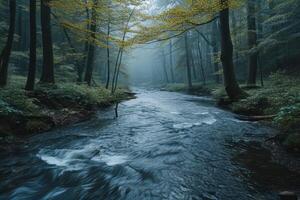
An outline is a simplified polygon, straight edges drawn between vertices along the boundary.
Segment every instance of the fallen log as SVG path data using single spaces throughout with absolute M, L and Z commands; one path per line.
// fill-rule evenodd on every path
M 256 121 L 269 120 L 274 119 L 272 118 L 276 117 L 276 115 L 272 115 L 256 116 L 250 116 L 238 115 L 234 118 L 236 118 L 242 121 Z

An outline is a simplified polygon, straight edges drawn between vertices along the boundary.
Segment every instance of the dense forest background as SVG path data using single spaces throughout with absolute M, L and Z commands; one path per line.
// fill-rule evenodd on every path
M 6 1 L 2 0 L 0 4 L 0 47 L 1 51 L 0 62 L 0 77 L 2 113 L 21 113 L 32 116 L 49 114 L 51 109 L 63 111 L 67 104 L 72 108 L 78 104 L 89 107 L 93 105 L 114 104 L 130 93 L 117 88 L 119 84 L 126 88 L 130 83 L 136 86 L 153 86 L 173 91 L 187 91 L 195 94 L 214 93 L 220 105 L 230 105 L 236 113 L 251 115 L 277 116 L 277 120 L 289 126 L 299 119 L 299 84 L 300 24 L 300 0 L 223 0 L 210 2 L 206 1 L 149 1 L 127 0 L 121 1 L 99 0 L 71 0 L 67 2 L 59 0 L 10 0 Z M 39 112 L 41 104 L 52 104 L 46 106 L 48 110 L 43 113 Z M 293 122 L 286 120 L 288 116 L 292 116 Z
M 90 74 L 94 75 L 93 81 L 108 85 L 112 79 L 115 60 L 117 59 L 119 49 L 117 45 L 109 44 L 109 51 L 105 47 L 107 38 L 113 42 L 113 34 L 122 36 L 123 26 L 130 14 L 130 8 L 112 6 L 106 5 L 110 2 L 101 2 L 102 4 L 95 13 L 97 17 L 93 19 L 93 9 L 89 1 L 84 9 L 81 4 L 81 11 L 74 11 L 77 5 L 62 5 L 54 1 L 52 10 L 47 11 L 47 6 L 50 1 L 44 1 L 46 8 L 44 14 L 49 16 L 40 15 L 40 3 L 36 1 L 36 27 L 30 26 L 30 1 L 21 1 L 16 2 L 15 8 L 10 9 L 8 4 L 14 4 L 10 1 L 1 1 L 1 38 L 2 60 L 6 62 L 5 54 L 8 36 L 10 23 L 9 13 L 13 15 L 11 19 L 15 19 L 11 53 L 9 60 L 8 72 L 6 72 L 5 62 L 1 74 L 1 84 L 6 85 L 6 79 L 11 80 L 13 75 L 26 76 L 29 68 L 30 34 L 31 29 L 36 28 L 36 62 L 37 78 L 42 76 L 43 62 L 53 65 L 48 67 L 56 69 L 45 72 L 50 79 L 45 82 L 54 82 L 51 74 L 54 70 L 58 81 L 66 79 L 70 81 L 85 81 L 91 84 Z M 285 1 L 278 0 L 266 1 L 253 1 L 249 0 L 230 10 L 230 26 L 231 36 L 234 48 L 233 57 L 237 78 L 241 83 L 256 84 L 256 80 L 261 81 L 271 73 L 281 70 L 297 71 L 297 63 L 299 63 L 299 20 L 299 1 L 295 0 Z M 190 65 L 193 82 L 200 82 L 212 81 L 221 82 L 223 73 L 220 58 L 221 44 L 219 19 L 215 19 L 210 23 L 195 27 L 184 34 L 170 37 L 170 40 L 162 41 L 157 52 L 162 62 L 154 70 L 160 73 L 161 80 L 153 80 L 161 83 L 186 82 L 186 65 Z M 53 55 L 45 50 L 45 59 L 43 60 L 42 18 L 45 20 L 45 32 L 53 34 L 43 36 L 51 40 L 45 42 L 44 49 L 52 49 Z M 171 2 L 159 2 L 156 6 L 166 10 Z M 116 9 L 120 9 L 118 16 L 110 19 L 108 15 L 113 15 Z M 89 26 L 86 31 L 81 28 L 84 24 Z M 98 44 L 92 42 L 93 37 L 97 38 Z M 126 68 L 122 68 L 124 77 L 126 77 Z M 97 20 L 95 27 L 91 25 L 93 20 Z M 184 48 L 187 41 L 188 48 Z M 89 54 L 89 50 L 96 52 Z M 91 31 L 89 36 L 87 30 Z

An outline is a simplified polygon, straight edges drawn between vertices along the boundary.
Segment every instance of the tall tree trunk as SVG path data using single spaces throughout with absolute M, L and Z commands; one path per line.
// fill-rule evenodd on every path
M 77 81 L 80 82 L 82 82 L 83 78 L 83 74 L 86 66 L 86 62 L 89 48 L 89 44 L 88 40 L 90 33 L 87 33 L 86 36 L 86 40 L 84 44 L 84 50 L 83 48 L 84 56 L 84 57 L 81 62 L 82 62 L 80 66 L 78 68 L 78 77 Z M 90 22 L 89 24 L 90 19 L 90 15 L 89 10 L 87 6 L 87 0 L 84 1 L 84 2 L 86 6 L 85 10 L 86 12 L 86 16 L 87 22 L 86 29 L 89 30 L 90 30 Z
M 15 30 L 16 10 L 16 0 L 9 0 L 10 18 L 10 22 L 9 27 L 7 40 L 3 50 L 2 51 L 0 57 L 0 87 L 2 87 L 6 86 L 7 82 L 9 59 L 11 54 L 13 42 L 14 34 Z
M 162 53 L 163 63 L 163 68 L 165 80 L 166 83 L 169 83 L 169 80 L 167 70 L 166 61 L 166 57 L 164 51 L 164 49 L 162 49 Z
M 223 67 L 224 77 L 224 83 L 226 92 L 230 99 L 237 99 L 241 98 L 244 94 L 244 93 L 240 88 L 236 80 L 232 55 L 233 57 L 233 47 L 230 33 L 229 20 L 229 15 L 228 0 L 220 0 L 222 5 L 226 6 L 225 7 L 221 12 L 220 10 L 220 22 L 221 44 L 221 59 Z
M 119 76 L 122 62 L 123 55 L 124 49 L 123 43 L 122 45 L 119 49 L 117 56 L 115 67 L 113 75 L 112 84 L 112 88 L 111 93 L 114 94 L 117 88 Z M 127 30 L 128 29 L 131 18 L 133 16 L 135 9 L 134 9 L 131 11 L 126 24 L 125 23 L 123 35 L 122 42 L 124 42 L 126 38 Z
M 256 10 L 255 6 L 256 4 L 255 0 L 248 0 L 248 6 L 247 4 L 248 10 L 247 22 L 248 28 L 248 44 L 250 52 L 249 51 L 248 70 L 248 79 L 247 84 L 250 85 L 254 85 L 256 84 L 257 68 L 258 68 L 257 64 L 258 54 L 256 50 L 254 50 L 252 49 L 256 47 L 257 42 L 256 23 L 256 18 L 255 14 Z
M 191 71 L 190 58 L 189 60 L 190 56 L 189 48 L 188 37 L 188 33 L 186 32 L 184 36 L 185 45 L 186 59 L 187 74 L 188 88 L 190 91 L 192 88 L 192 82 Z
M 110 50 L 109 45 L 110 29 L 110 21 L 108 21 L 107 28 L 107 42 L 106 40 L 107 44 L 107 72 L 106 89 L 110 88 L 109 87 L 110 79 Z
M 17 11 L 18 16 L 16 22 L 17 20 L 16 34 L 18 34 L 19 38 L 17 45 L 17 50 L 20 51 L 21 51 L 23 46 L 22 45 L 22 40 L 26 38 L 23 38 L 22 36 L 23 26 L 22 13 L 22 9 L 21 5 L 19 5 Z
M 192 66 L 193 77 L 196 81 L 197 79 L 197 74 L 195 64 L 193 53 L 192 48 L 190 51 L 190 58 Z
M 218 58 L 219 49 L 217 32 L 218 32 L 218 26 L 217 21 L 214 21 L 212 25 L 212 42 L 213 50 L 213 54 L 214 60 L 213 58 L 214 65 L 215 79 L 216 83 L 220 83 L 219 66 L 218 61 L 217 63 L 216 58 Z
M 232 14 L 231 17 L 231 22 L 233 31 L 235 34 L 234 40 L 233 42 L 236 47 L 236 48 L 234 52 L 234 62 L 233 62 L 235 66 L 239 66 L 240 64 L 240 57 L 239 52 L 237 47 L 240 45 L 241 45 L 240 42 L 237 31 L 237 23 L 236 14 L 237 10 L 234 10 L 230 13 Z
M 170 55 L 169 54 L 170 58 L 169 56 L 170 62 L 169 60 L 170 64 L 170 66 L 171 80 L 173 84 L 175 81 L 174 73 L 173 64 L 173 55 L 172 50 L 173 46 L 172 43 L 172 39 L 170 39 L 169 47 Z
M 92 81 L 92 77 L 94 60 L 95 50 L 95 46 L 92 41 L 91 43 L 90 41 L 89 45 L 87 58 L 86 63 L 86 70 L 85 77 L 84 81 L 90 86 Z M 91 32 L 90 36 L 91 40 L 94 40 L 96 38 L 97 20 L 97 16 L 96 7 L 98 4 L 98 0 L 94 0 L 94 4 L 92 9 L 91 20 L 90 30 Z
M 257 12 L 256 10 L 257 15 L 257 37 L 258 43 L 263 37 L 263 20 L 262 11 L 261 13 L 262 6 L 260 1 L 255 2 L 257 3 Z M 258 48 L 257 53 L 257 58 L 258 66 L 260 73 L 260 80 L 261 86 L 264 86 L 263 71 L 262 65 L 263 65 L 261 57 L 261 54 Z
M 27 81 L 25 89 L 28 90 L 33 90 L 34 88 L 35 81 L 36 67 L 36 0 L 30 0 L 30 57 L 28 74 Z
M 43 53 L 43 64 L 42 73 L 40 81 L 43 83 L 54 83 L 54 62 L 53 49 L 53 45 L 51 31 L 51 10 L 49 4 L 51 0 L 41 0 L 41 25 L 42 33 Z
M 199 60 L 199 62 L 202 78 L 203 83 L 205 86 L 206 82 L 206 79 L 205 72 L 203 64 L 203 58 L 201 50 L 200 41 L 200 34 L 198 34 L 197 46 L 199 57 L 198 56 Z

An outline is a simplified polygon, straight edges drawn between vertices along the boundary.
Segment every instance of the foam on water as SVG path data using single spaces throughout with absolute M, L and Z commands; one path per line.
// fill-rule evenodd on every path
M 204 124 L 208 125 L 212 125 L 216 122 L 218 121 L 212 116 L 210 115 L 202 119 L 200 120 L 202 121 L 192 122 L 186 122 L 174 124 L 173 127 L 175 129 L 186 129 L 191 128 L 195 126 L 199 126 Z
M 102 156 L 92 158 L 93 161 L 100 161 L 105 162 L 108 166 L 112 166 L 122 164 L 128 161 L 128 160 L 127 156 L 117 155 L 100 155 Z

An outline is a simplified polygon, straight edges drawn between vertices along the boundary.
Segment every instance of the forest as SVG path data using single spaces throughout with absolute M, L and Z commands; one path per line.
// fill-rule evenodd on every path
M 200 199 L 249 200 L 268 199 L 297 200 L 300 194 L 300 0 L 0 0 L 0 199 Z

